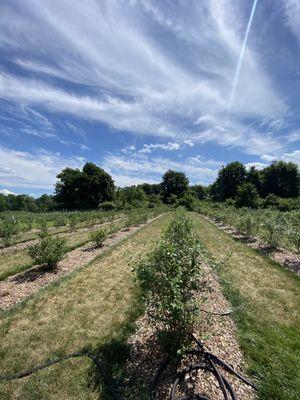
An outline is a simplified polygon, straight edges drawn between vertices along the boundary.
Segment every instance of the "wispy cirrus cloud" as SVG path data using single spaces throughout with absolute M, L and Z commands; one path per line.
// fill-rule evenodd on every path
M 58 2 L 27 0 L 22 2 L 22 13 L 14 6 L 5 5 L 0 31 L 5 38 L 0 41 L 0 47 L 16 51 L 19 56 L 12 59 L 18 67 L 34 75 L 34 79 L 20 75 L 2 74 L 0 84 L 0 96 L 12 102 L 42 107 L 53 113 L 66 113 L 85 119 L 104 122 L 115 129 L 168 138 L 175 137 L 188 138 L 199 137 L 193 123 L 209 113 L 225 125 L 227 117 L 231 126 L 230 132 L 224 131 L 221 136 L 232 136 L 235 122 L 245 125 L 243 118 L 279 118 L 285 113 L 286 105 L 269 77 L 254 49 L 248 46 L 236 91 L 237 100 L 228 118 L 226 112 L 235 69 L 243 39 L 244 16 L 233 1 L 191 1 L 188 8 L 184 3 L 174 3 L 165 8 L 164 4 L 148 1 L 135 1 L 128 4 L 121 1 L 86 2 L 82 7 L 82 2 L 66 0 Z M 79 84 L 70 91 L 68 85 L 58 85 L 57 79 Z M 169 34 L 169 41 L 161 41 L 162 34 Z M 220 144 L 226 146 L 228 141 L 215 139 Z M 241 135 L 247 135 L 245 128 Z M 258 130 L 256 136 L 263 136 Z

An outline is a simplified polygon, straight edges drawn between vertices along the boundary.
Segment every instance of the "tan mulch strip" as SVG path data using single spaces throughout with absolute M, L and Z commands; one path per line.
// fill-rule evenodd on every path
M 209 313 L 214 312 L 223 312 L 230 309 L 230 305 L 221 292 L 220 284 L 214 276 L 210 267 L 202 261 L 201 266 L 204 273 L 206 290 L 199 295 L 202 310 L 199 323 L 195 326 L 194 335 L 198 338 L 203 340 L 206 349 L 213 353 L 246 377 L 245 371 L 246 367 L 244 359 L 236 338 L 236 328 L 231 316 L 215 316 Z M 125 399 L 131 399 L 143 398 L 141 393 L 145 393 L 160 364 L 166 357 L 161 350 L 156 338 L 155 329 L 146 315 L 138 320 L 138 330 L 129 340 L 131 352 L 126 369 L 126 376 L 129 376 L 125 389 Z M 210 373 L 194 372 L 179 386 L 177 396 L 183 396 L 201 394 L 211 400 L 223 400 L 222 394 L 215 380 Z M 162 373 L 157 390 L 156 399 L 161 400 L 169 399 L 172 387 L 176 374 L 185 368 L 200 361 L 194 356 L 187 356 L 176 369 L 169 367 Z M 233 376 L 219 368 L 221 373 L 228 379 L 234 389 L 238 399 L 250 400 L 255 398 L 253 389 L 243 383 Z
M 46 270 L 44 266 L 35 266 L 23 272 L 17 274 L 5 280 L 0 282 L 0 310 L 6 310 L 19 303 L 42 288 L 56 281 L 62 277 L 83 266 L 105 251 L 110 247 L 136 231 L 147 224 L 141 224 L 141 225 L 125 228 L 113 234 L 108 238 L 105 241 L 101 248 L 92 247 L 90 243 L 76 249 L 67 253 L 64 259 L 58 264 L 57 268 L 53 271 Z M 148 224 L 158 217 L 148 221 Z
M 229 234 L 234 238 L 243 241 L 247 245 L 252 248 L 259 251 L 264 255 L 270 257 L 272 260 L 286 268 L 292 272 L 300 276 L 300 254 L 296 254 L 283 248 L 272 249 L 258 238 L 250 238 L 233 227 L 216 221 L 213 219 L 206 216 L 202 215 L 203 218 L 212 223 L 220 229 Z
M 23 250 L 34 244 L 38 242 L 39 238 L 35 239 L 31 239 L 24 242 L 14 244 L 8 247 L 0 247 L 0 255 L 1 255 L 17 251 Z M 55 235 L 59 236 L 57 237 L 62 237 L 70 235 L 76 233 L 87 231 L 94 229 L 96 229 L 102 226 L 105 226 L 112 223 L 117 222 L 125 218 L 119 218 L 112 221 L 108 221 L 100 224 L 96 224 L 88 227 L 83 227 L 72 230 L 66 230 Z M 37 232 L 40 230 L 36 230 Z M 49 230 L 50 232 L 51 234 L 51 230 Z

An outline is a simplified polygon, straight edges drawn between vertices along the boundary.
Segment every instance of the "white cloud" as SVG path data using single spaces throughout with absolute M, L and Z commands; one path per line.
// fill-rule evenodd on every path
M 281 161 L 292 162 L 298 164 L 300 167 L 300 150 L 293 150 L 295 151 L 290 151 L 292 152 L 285 153 L 279 156 L 269 155 L 270 154 L 265 154 L 261 156 L 261 159 L 269 162 L 283 160 Z
M 57 153 L 52 153 L 45 150 L 40 150 L 31 153 L 27 152 L 17 151 L 1 146 L 0 147 L 0 185 L 8 187 L 40 189 L 52 189 L 56 181 L 56 176 L 63 168 L 68 167 L 79 168 L 83 166 L 84 159 L 80 157 L 74 157 L 70 158 L 64 157 Z
M 132 182 L 136 182 L 140 183 L 145 182 L 160 182 L 163 174 L 169 169 L 181 171 L 187 175 L 191 183 L 209 184 L 215 179 L 218 170 L 222 163 L 214 160 L 199 159 L 195 160 L 191 158 L 181 162 L 172 160 L 167 158 L 155 157 L 144 154 L 131 154 L 130 157 L 118 154 L 114 154 L 104 157 L 102 164 L 100 165 L 111 174 L 116 182 L 118 186 L 125 186 Z M 121 170 L 123 174 L 119 174 Z
M 166 7 L 165 2 L 156 2 L 144 0 L 127 2 L 111 0 L 96 1 L 62 0 L 58 2 L 49 1 L 28 0 L 22 3 L 23 13 L 18 13 L 14 7 L 4 6 L 0 26 L 0 49 L 18 51 L 19 57 L 13 60 L 18 66 L 35 75 L 35 79 L 2 74 L 0 81 L 0 97 L 16 104 L 35 105 L 56 114 L 69 114 L 84 119 L 103 122 L 116 129 L 129 131 L 142 135 L 151 135 L 174 141 L 185 140 L 187 145 L 198 140 L 216 142 L 220 145 L 238 147 L 250 137 L 250 145 L 260 148 L 266 133 L 258 131 L 251 135 L 247 131 L 244 118 L 272 118 L 278 121 L 285 114 L 287 107 L 271 80 L 269 72 L 254 49 L 247 47 L 236 95 L 236 99 L 231 115 L 227 113 L 228 100 L 245 27 L 245 20 L 235 0 L 210 0 L 186 2 L 172 2 Z M 217 120 L 220 128 L 214 135 L 199 135 L 199 125 L 207 120 L 208 115 Z M 70 84 L 58 87 L 53 83 L 57 78 L 80 85 L 80 91 L 70 91 Z M 171 36 L 169 42 L 160 40 L 162 31 Z M 227 125 L 232 127 L 238 123 L 242 130 L 227 129 Z M 268 143 L 276 141 L 271 137 Z
M 300 42 L 300 2 L 297 0 L 283 0 L 287 26 L 289 27 L 291 31 Z
M 0 189 L 0 193 L 5 195 L 6 196 L 12 194 L 10 195 L 15 195 L 15 193 L 7 189 L 2 189 L 1 191 Z
M 143 154 L 148 154 L 152 152 L 153 150 L 157 150 L 157 149 L 170 151 L 179 150 L 180 148 L 180 144 L 178 143 L 173 142 L 169 142 L 165 144 L 158 144 L 160 143 L 154 144 L 144 144 L 142 149 L 139 150 L 138 153 Z

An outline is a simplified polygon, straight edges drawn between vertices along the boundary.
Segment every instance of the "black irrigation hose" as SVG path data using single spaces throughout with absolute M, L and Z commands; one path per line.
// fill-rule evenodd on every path
M 155 374 L 150 383 L 150 389 L 153 396 L 154 398 L 155 396 L 155 389 L 157 385 L 159 379 L 162 373 L 170 363 L 171 361 L 172 360 L 168 357 L 160 364 Z
M 98 359 L 92 354 L 88 352 L 76 352 L 51 360 L 49 360 L 32 368 L 28 370 L 22 371 L 12 375 L 2 376 L 0 374 L 0 381 L 7 382 L 23 378 L 31 375 L 36 372 L 44 369 L 51 366 L 72 358 L 87 357 L 91 359 L 99 370 L 100 370 L 108 390 L 114 400 L 119 400 L 119 398 L 112 387 L 110 380 L 107 376 L 104 368 Z
M 212 353 L 209 352 L 204 349 L 204 344 L 193 335 L 191 335 L 192 338 L 196 343 L 200 349 L 203 354 L 204 355 L 212 358 L 214 362 L 221 366 L 228 372 L 234 375 L 246 384 L 252 387 L 253 389 L 258 390 L 257 386 L 246 378 L 233 369 L 232 367 L 223 361 L 218 357 Z

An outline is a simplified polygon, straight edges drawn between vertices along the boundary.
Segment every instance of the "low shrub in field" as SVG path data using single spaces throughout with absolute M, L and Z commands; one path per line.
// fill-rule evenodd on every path
M 258 225 L 257 221 L 251 214 L 247 213 L 245 214 L 247 215 L 240 217 L 240 218 L 237 224 L 238 229 L 249 237 L 252 238 L 257 234 L 258 230 Z
M 46 238 L 49 234 L 48 229 L 48 225 L 46 220 L 45 219 L 41 219 L 43 220 L 40 220 L 39 225 L 39 231 L 38 235 L 41 239 Z
M 104 201 L 106 202 L 103 202 L 99 204 L 99 208 L 104 211 L 112 211 L 117 209 L 117 205 L 113 202 L 109 201 Z
M 263 230 L 262 236 L 265 242 L 272 248 L 277 248 L 281 244 L 283 237 L 285 229 L 284 223 L 278 219 L 276 218 L 269 218 L 264 221 L 263 226 L 264 232 Z
M 71 230 L 75 229 L 78 222 L 76 214 L 71 214 L 70 216 L 69 214 L 68 221 L 68 225 L 70 230 Z
M 18 224 L 14 216 L 10 216 L 3 219 L 0 223 L 0 237 L 2 241 L 4 246 L 6 247 L 10 246 L 12 240 L 15 235 L 17 235 L 18 231 L 19 231 Z
M 48 268 L 53 269 L 57 266 L 58 262 L 62 260 L 66 250 L 65 244 L 65 240 L 58 237 L 48 236 L 40 240 L 40 242 L 29 247 L 28 252 L 30 256 L 36 263 L 41 265 L 46 264 Z
M 105 239 L 106 239 L 107 235 L 106 231 L 103 229 L 98 229 L 90 233 L 90 240 L 94 245 L 96 247 L 100 247 L 102 246 Z
M 298 229 L 293 229 L 288 233 L 288 237 L 290 242 L 295 248 L 298 254 L 300 251 L 300 228 Z
M 157 326 L 160 342 L 168 353 L 174 356 L 189 343 L 189 333 L 192 329 L 195 317 L 198 312 L 198 306 L 194 299 L 194 294 L 199 284 L 200 270 L 197 262 L 200 251 L 200 247 L 194 233 L 191 220 L 183 215 L 176 215 L 162 238 L 155 249 L 144 259 L 138 263 L 134 269 L 139 283 L 143 291 L 147 303 L 149 314 Z

